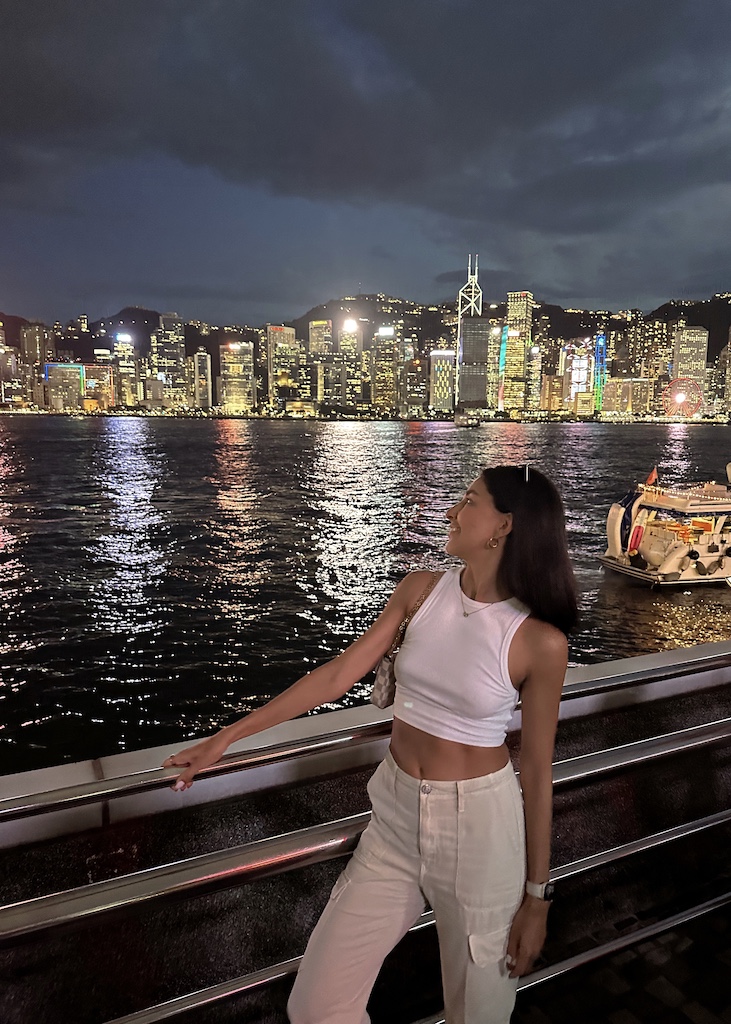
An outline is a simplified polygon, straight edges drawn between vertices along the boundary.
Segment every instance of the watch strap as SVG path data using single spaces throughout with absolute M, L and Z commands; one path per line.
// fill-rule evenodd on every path
M 526 881 L 525 888 L 527 894 L 535 898 L 542 900 L 549 900 L 553 894 L 553 886 L 550 882 L 536 883 L 530 881 Z

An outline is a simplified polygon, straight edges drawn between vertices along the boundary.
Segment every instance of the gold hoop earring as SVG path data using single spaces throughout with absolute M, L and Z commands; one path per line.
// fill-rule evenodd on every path
M 486 544 L 486 548 L 494 549 L 497 548 L 499 542 L 497 538 L 491 537 Z

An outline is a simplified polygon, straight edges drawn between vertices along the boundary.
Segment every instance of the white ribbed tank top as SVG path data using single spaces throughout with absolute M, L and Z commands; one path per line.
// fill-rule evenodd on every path
M 519 698 L 508 673 L 508 650 L 516 631 L 531 611 L 515 598 L 485 606 L 460 593 L 461 566 L 446 571 L 408 626 L 403 644 L 395 660 L 396 692 L 393 711 L 395 717 L 434 736 L 476 746 L 497 747 L 504 742 L 509 723 Z M 464 617 L 464 610 L 475 613 Z

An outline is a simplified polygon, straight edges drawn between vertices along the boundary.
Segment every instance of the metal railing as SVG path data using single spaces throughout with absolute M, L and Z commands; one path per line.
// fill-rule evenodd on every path
M 76 924 L 113 912 L 131 911 L 148 903 L 199 896 L 302 866 L 343 856 L 352 850 L 370 818 L 370 811 L 365 813 L 275 837 L 149 869 L 70 890 L 17 903 L 0 908 L 0 945 L 8 945 L 25 937 Z M 698 726 L 562 761 L 554 765 L 554 786 L 560 786 L 599 777 L 610 771 L 621 770 L 675 754 L 688 752 L 731 738 L 731 719 L 703 726 Z M 595 868 L 616 859 L 725 822 L 731 813 L 721 813 L 695 821 L 555 869 L 551 876 L 557 879 Z
M 640 740 L 602 751 L 581 755 L 555 763 L 553 767 L 554 786 L 580 781 L 589 776 L 594 776 L 648 762 L 659 758 L 716 744 L 731 737 L 731 717 L 711 723 L 696 726 L 651 738 Z
M 0 945 L 6 945 L 28 936 L 87 921 L 114 912 L 129 911 L 151 903 L 200 896 L 308 865 L 344 856 L 353 850 L 361 833 L 370 819 L 370 811 L 362 814 L 216 852 L 82 886 L 77 888 L 0 907 Z
M 518 992 L 552 980 L 564 974 L 627 948 L 637 945 L 665 932 L 731 904 L 731 892 L 726 892 L 718 897 L 680 912 L 669 917 L 554 964 L 521 978 L 518 984 Z M 108 1023 L 117 1024 L 152 1024 L 166 1017 L 132 1015 Z M 447 1024 L 443 1012 L 423 1019 L 415 1024 Z M 151 1008 L 141 1013 L 149 1013 L 157 1008 Z
M 661 661 L 647 668 L 647 656 L 625 660 L 630 664 L 626 669 L 592 679 L 566 683 L 561 703 L 613 692 L 618 694 L 629 688 L 731 668 L 731 643 L 701 644 L 696 648 L 663 653 L 652 657 Z M 169 769 L 155 768 L 109 779 L 87 782 L 42 792 L 0 799 L 0 824 L 22 818 L 75 808 L 80 806 L 163 789 L 169 786 L 175 773 Z M 325 733 L 310 739 L 286 742 L 252 751 L 226 754 L 218 763 L 201 771 L 197 777 L 201 780 L 322 754 L 343 752 L 354 746 L 388 739 L 392 722 L 388 719 Z M 633 668 L 631 662 L 645 663 Z M 621 702 L 613 704 L 615 708 L 622 706 Z
M 302 958 L 296 957 L 256 972 L 160 1003 L 113 1020 L 106 1024 L 156 1024 L 192 1010 L 204 1009 L 224 1000 L 251 992 L 296 973 Z M 534 972 L 521 978 L 518 984 L 518 992 L 540 985 L 578 968 L 635 945 L 731 904 L 731 891 L 671 916 Z M 447 1024 L 443 1012 L 421 1020 L 417 1024 Z M 419 922 L 411 931 L 425 926 Z
M 0 799 L 0 823 L 25 817 L 69 809 L 87 804 L 168 788 L 180 770 L 159 767 L 105 780 L 87 782 L 38 793 Z M 391 720 L 381 723 L 369 723 L 339 731 L 324 733 L 310 739 L 279 744 L 249 752 L 234 752 L 227 754 L 216 764 L 201 770 L 196 777 L 200 780 L 326 753 L 333 753 L 386 738 L 391 734 Z
M 597 671 L 597 677 L 565 683 L 561 700 L 570 700 L 628 688 L 640 684 L 653 683 L 731 668 L 731 642 L 724 641 L 703 644 L 692 647 L 663 652 L 653 655 L 645 655 L 622 660 L 619 664 L 627 664 L 626 668 L 611 671 L 604 676 L 602 670 L 617 663 L 611 662 L 583 668 Z M 647 660 L 652 660 L 652 667 L 646 667 Z

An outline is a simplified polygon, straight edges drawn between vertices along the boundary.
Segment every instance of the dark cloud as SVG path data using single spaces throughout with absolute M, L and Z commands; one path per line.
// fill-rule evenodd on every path
M 218 305 L 237 304 L 253 301 L 260 303 L 271 304 L 282 302 L 282 289 L 274 285 L 258 284 L 235 288 L 209 286 L 198 284 L 173 284 L 162 282 L 148 282 L 132 281 L 116 285 L 118 291 L 121 287 L 126 294 L 135 298 L 133 304 L 149 304 L 155 307 L 177 303 L 185 303 L 188 308 L 202 302 L 208 303 L 212 302 Z M 91 287 L 93 291 L 109 290 L 109 282 L 99 282 Z M 295 301 L 306 302 L 309 298 L 308 294 L 295 292 Z
M 457 288 L 461 287 L 466 281 L 466 270 L 462 269 L 463 270 L 454 270 L 438 274 L 434 279 L 434 282 L 438 284 L 449 284 L 454 286 Z
M 187 301 L 206 300 L 216 300 L 224 302 L 239 302 L 251 297 L 251 290 L 220 287 L 209 287 L 193 284 L 187 285 L 155 284 L 148 283 L 133 283 L 126 286 L 130 294 L 147 298 L 154 296 L 170 301 L 183 300 Z
M 480 272 L 484 291 L 536 281 L 553 294 L 614 295 L 644 272 L 647 290 L 683 283 L 691 249 L 698 267 L 723 267 L 731 210 L 719 193 L 716 219 L 700 225 L 682 214 L 706 191 L 728 184 L 731 177 L 731 67 L 727 56 L 731 7 L 720 0 L 616 0 L 611 4 L 588 4 L 583 0 L 520 0 L 505 6 L 476 0 L 317 0 L 306 5 L 292 0 L 54 0 L 26 0 L 21 4 L 4 3 L 0 70 L 0 197 L 8 208 L 70 211 L 67 185 L 86 168 L 159 156 L 274 195 L 367 208 L 378 202 L 425 216 L 423 232 L 439 232 L 454 252 L 479 249 L 503 270 Z M 648 243 L 643 233 L 663 223 L 663 217 L 674 217 L 674 242 Z M 389 242 L 367 249 L 374 262 L 400 259 Z M 220 299 L 235 301 L 246 296 L 224 285 Z M 461 277 L 439 275 L 435 283 L 459 285 Z
M 479 267 L 478 272 L 478 277 L 485 301 L 504 301 L 506 293 L 510 291 L 526 289 L 531 290 L 536 294 L 545 295 L 546 290 L 544 286 L 532 280 L 528 280 L 517 271 Z M 454 270 L 439 274 L 434 279 L 435 284 L 446 286 L 441 289 L 440 299 L 453 298 L 455 293 L 466 283 L 468 271 L 466 266 L 463 270 Z

